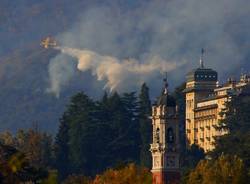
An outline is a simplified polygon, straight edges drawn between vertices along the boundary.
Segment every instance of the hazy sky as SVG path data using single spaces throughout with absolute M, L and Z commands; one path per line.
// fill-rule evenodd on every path
M 205 48 L 206 52 L 205 57 L 205 66 L 214 68 L 218 71 L 221 79 L 239 69 L 247 63 L 247 58 L 249 51 L 250 27 L 249 23 L 250 13 L 250 0 L 244 0 L 180 0 L 168 1 L 158 0 L 143 4 L 136 8 L 126 11 L 109 6 L 100 6 L 92 7 L 80 15 L 71 28 L 56 37 L 62 46 L 69 47 L 86 51 L 90 51 L 99 56 L 106 56 L 115 59 L 118 64 L 125 67 L 124 63 L 128 60 L 132 60 L 141 65 L 145 65 L 149 63 L 157 65 L 159 61 L 169 65 L 164 69 L 169 71 L 170 84 L 175 85 L 185 80 L 185 74 L 194 67 L 198 67 L 201 48 Z M 115 75 L 116 83 L 115 88 L 119 91 L 129 91 L 138 88 L 144 79 L 152 89 L 159 89 L 161 84 L 161 67 L 155 67 L 155 69 L 145 73 L 129 72 L 124 68 L 124 70 L 118 70 L 120 75 Z M 61 54 L 52 59 L 49 70 L 51 82 L 50 91 L 59 94 L 62 89 L 67 87 L 67 84 L 74 75 L 74 70 L 76 70 L 76 66 L 69 62 L 59 62 L 66 54 Z M 85 72 L 89 68 L 95 78 L 104 82 L 96 81 L 97 85 L 100 90 L 105 86 L 112 89 L 114 86 L 110 85 L 109 70 L 117 70 L 114 65 L 110 64 L 110 69 L 108 65 L 103 73 L 107 73 L 101 78 L 96 74 L 96 70 L 102 62 L 98 62 L 94 70 L 92 66 L 81 71 Z M 91 62 L 95 63 L 95 58 L 91 58 Z

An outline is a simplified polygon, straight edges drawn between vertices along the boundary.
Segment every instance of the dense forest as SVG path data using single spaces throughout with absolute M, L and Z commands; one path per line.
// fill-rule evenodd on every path
M 60 119 L 60 125 L 57 134 L 53 137 L 47 133 L 42 133 L 34 123 L 34 128 L 27 130 L 19 130 L 15 135 L 8 132 L 2 132 L 0 136 L 0 179 L 1 183 L 19 183 L 23 182 L 44 183 L 61 183 L 68 184 L 73 183 L 78 184 L 127 183 L 131 184 L 136 183 L 152 183 L 152 177 L 150 172 L 151 164 L 151 155 L 149 151 L 149 146 L 151 142 L 151 121 L 149 117 L 151 113 L 151 102 L 149 96 L 149 89 L 145 83 L 138 94 L 134 92 L 121 94 L 116 93 L 108 94 L 106 92 L 100 100 L 95 101 L 82 92 L 80 92 L 74 95 Z M 250 136 L 249 116 L 250 112 L 250 98 L 245 96 L 236 96 L 228 103 L 227 107 L 221 115 L 226 114 L 227 118 L 220 122 L 221 126 L 217 128 L 227 129 L 230 133 L 216 139 L 216 149 L 205 155 L 202 149 L 194 145 L 186 149 L 185 144 L 185 138 L 182 138 L 181 166 L 182 170 L 182 183 L 191 184 L 196 184 L 210 183 L 214 184 L 229 183 L 248 183 L 250 178 L 249 174 L 250 170 L 249 142 Z M 182 93 L 183 85 L 176 89 L 172 95 L 176 98 L 180 107 L 180 111 L 184 111 L 184 97 Z M 184 118 L 179 118 L 182 123 Z M 185 135 L 182 131 L 181 135 Z
M 97 174 L 104 172 L 107 168 L 122 168 L 129 163 L 133 163 L 141 167 L 143 173 L 147 171 L 148 175 L 151 162 L 150 158 L 149 147 L 151 140 L 151 122 L 149 118 L 151 111 L 151 103 L 149 97 L 149 88 L 143 83 L 139 96 L 134 92 L 121 94 L 115 93 L 109 95 L 105 93 L 100 101 L 94 101 L 82 92 L 76 94 L 72 98 L 60 120 L 58 132 L 55 138 L 48 134 L 40 132 L 35 124 L 33 129 L 25 130 L 19 130 L 15 136 L 8 132 L 1 133 L 1 143 L 3 156 L 1 161 L 6 163 L 9 167 L 3 167 L 2 176 L 2 181 L 8 182 L 9 178 L 12 182 L 27 180 L 36 181 L 42 180 L 56 173 L 58 180 L 63 181 L 69 176 L 72 176 L 65 181 L 71 180 L 74 175 L 81 175 L 92 178 Z M 26 172 L 26 165 L 29 167 L 32 173 Z M 9 176 L 7 170 L 12 170 L 13 175 Z M 127 167 L 133 169 L 134 164 Z M 13 148 L 13 152 L 8 150 Z

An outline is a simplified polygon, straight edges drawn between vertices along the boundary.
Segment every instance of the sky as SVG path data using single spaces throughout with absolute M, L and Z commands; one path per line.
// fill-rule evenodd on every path
M 10 130 L 15 131 L 20 128 L 32 127 L 34 121 L 38 122 L 40 127 L 45 130 L 56 131 L 59 119 L 70 101 L 70 97 L 80 91 L 84 92 L 93 99 L 98 99 L 107 91 L 129 92 L 139 90 L 141 83 L 145 81 L 150 88 L 150 92 L 153 102 L 161 92 L 166 70 L 168 74 L 170 93 L 185 80 L 185 76 L 190 70 L 199 67 L 201 48 L 205 49 L 204 63 L 206 67 L 215 69 L 219 74 L 220 83 L 224 82 L 229 77 L 234 76 L 239 77 L 240 73 L 250 71 L 249 61 L 250 57 L 250 0 L 139 0 L 135 1 L 113 0 L 54 0 L 32 1 L 28 0 L 10 1 L 0 1 L 0 81 L 1 85 L 0 98 L 3 105 L 0 109 L 0 130 Z M 54 37 L 58 43 L 57 50 L 40 48 L 40 40 L 49 35 Z
M 135 8 L 124 11 L 121 9 L 110 6 L 93 6 L 79 16 L 68 30 L 57 35 L 56 38 L 61 47 L 78 50 L 82 54 L 77 56 L 71 53 L 63 51 L 50 61 L 49 71 L 50 83 L 47 90 L 59 97 L 60 91 L 67 87 L 76 70 L 78 70 L 84 73 L 89 70 L 95 79 L 96 87 L 102 90 L 116 90 L 123 92 L 139 89 L 140 85 L 145 81 L 152 89 L 159 89 L 165 71 L 168 71 L 169 80 L 173 87 L 185 80 L 185 74 L 190 70 L 199 66 L 199 60 L 201 48 L 205 48 L 205 54 L 204 59 L 206 67 L 213 68 L 218 71 L 221 80 L 225 79 L 229 75 L 234 74 L 236 69 L 240 70 L 247 62 L 247 58 L 249 54 L 250 27 L 249 23 L 250 13 L 250 1 L 246 0 L 191 0 L 187 1 L 183 0 L 167 1 L 158 0 L 140 4 Z M 77 64 L 72 65 L 72 61 L 66 62 L 61 62 L 66 55 L 72 56 Z M 146 67 L 148 65 L 154 66 L 153 69 L 138 72 L 138 68 Z M 133 63 L 132 66 L 128 66 L 128 62 Z M 79 68 L 79 63 L 81 63 L 82 68 Z M 92 53 L 91 57 L 86 53 Z M 108 57 L 111 61 L 107 62 Z M 132 67 L 136 70 L 131 71 Z

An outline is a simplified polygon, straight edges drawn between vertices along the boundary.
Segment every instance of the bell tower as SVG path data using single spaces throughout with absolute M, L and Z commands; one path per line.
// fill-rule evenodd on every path
M 168 86 L 167 77 L 164 80 L 164 85 L 161 96 L 158 99 L 156 104 L 152 108 L 152 114 L 153 136 L 153 142 L 150 150 L 152 154 L 152 169 L 151 171 L 153 175 L 153 184 L 176 184 L 180 183 L 180 172 L 179 155 L 180 157 L 179 148 L 180 144 L 179 143 L 179 127 L 178 114 L 175 101 L 173 97 L 168 94 Z

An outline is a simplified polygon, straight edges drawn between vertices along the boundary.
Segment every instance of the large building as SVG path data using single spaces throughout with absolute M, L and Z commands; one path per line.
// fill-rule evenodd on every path
M 153 184 L 178 184 L 180 181 L 180 169 L 179 158 L 180 154 L 179 133 L 179 125 L 178 114 L 174 98 L 169 95 L 168 90 L 168 86 L 166 78 L 165 80 L 165 84 L 161 95 L 158 99 L 157 103 L 152 107 L 152 114 L 153 136 L 153 142 L 151 145 L 152 160 L 152 164 Z
M 216 136 L 220 136 L 227 133 L 225 129 L 223 132 L 215 128 L 219 126 L 220 120 L 225 117 L 222 117 L 221 113 L 225 108 L 226 102 L 230 100 L 234 96 L 238 96 L 239 94 L 248 93 L 250 84 L 250 77 L 246 75 L 241 75 L 240 81 L 236 81 L 232 78 L 228 80 L 228 82 L 222 85 L 218 85 L 218 76 L 217 72 L 211 69 L 204 67 L 203 55 L 201 56 L 199 68 L 192 71 L 187 74 L 186 88 L 184 91 L 186 95 L 186 121 L 185 125 L 186 129 L 186 137 L 189 145 L 196 144 L 203 148 L 205 152 L 209 151 L 214 149 L 214 141 Z

